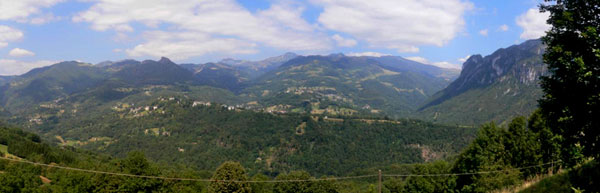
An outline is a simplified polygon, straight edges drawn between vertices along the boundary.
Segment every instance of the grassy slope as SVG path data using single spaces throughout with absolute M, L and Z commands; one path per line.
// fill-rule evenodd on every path
M 7 148 L 7 146 L 5 145 L 1 145 L 0 143 L 0 152 L 4 154 L 8 153 Z
M 600 185 L 593 183 L 600 179 L 600 168 L 598 162 L 594 161 L 589 162 L 581 166 L 559 174 L 546 178 L 524 190 L 519 193 L 554 193 L 573 192 L 573 187 L 581 190 L 585 190 L 585 192 L 600 192 Z

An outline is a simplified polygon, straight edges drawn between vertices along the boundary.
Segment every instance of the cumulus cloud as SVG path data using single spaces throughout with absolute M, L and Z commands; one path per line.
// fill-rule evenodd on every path
M 355 53 L 357 52 L 353 52 L 345 54 L 348 56 L 369 56 L 374 57 L 389 56 L 389 54 L 387 54 L 376 52 L 361 52 Z
M 197 44 L 194 48 L 201 51 L 194 53 L 187 51 L 181 54 L 170 53 L 177 56 L 181 59 L 197 56 L 210 52 L 229 51 L 235 46 L 262 45 L 275 48 L 290 50 L 326 50 L 331 48 L 331 39 L 326 35 L 318 30 L 317 26 L 309 23 L 301 17 L 304 9 L 301 5 L 282 2 L 273 4 L 267 9 L 252 13 L 233 0 L 208 0 L 204 1 L 168 0 L 127 1 L 105 0 L 98 0 L 91 8 L 76 15 L 72 20 L 76 22 L 91 22 L 91 28 L 99 31 L 112 30 L 120 32 L 133 32 L 132 23 L 139 23 L 151 28 L 156 28 L 162 24 L 167 25 L 169 30 L 161 33 L 173 33 L 178 38 L 162 39 L 160 43 L 171 45 L 178 43 L 188 43 L 187 47 L 191 46 L 193 40 Z M 148 49 L 158 41 L 146 38 L 147 41 L 127 51 L 132 56 L 143 54 L 154 56 Z M 218 43 L 233 43 L 233 45 L 218 45 Z M 245 47 L 241 53 L 249 53 Z M 212 47 L 200 45 L 209 43 Z M 197 34 L 198 38 L 191 34 Z M 176 51 L 184 51 L 182 48 Z
M 352 47 L 356 45 L 357 43 L 357 41 L 353 39 L 348 38 L 344 38 L 338 34 L 336 34 L 332 36 L 332 39 L 336 41 L 337 46 L 344 47 Z
M 457 69 L 461 69 L 461 65 L 452 63 L 446 61 L 438 62 L 431 62 L 427 59 L 419 56 L 414 56 L 410 57 L 405 57 L 406 59 L 414 61 L 425 64 L 427 64 L 443 68 Z
M 457 0 L 437 1 L 431 0 L 420 1 L 422 0 L 372 0 L 368 1 L 360 0 L 312 0 L 313 3 L 323 7 L 324 12 L 319 15 L 318 20 L 325 28 L 346 33 L 351 35 L 359 40 L 367 42 L 371 47 L 395 49 L 399 52 L 419 52 L 419 46 L 426 45 L 431 45 L 442 46 L 455 37 L 458 33 L 462 31 L 465 23 L 463 17 L 464 11 L 472 9 L 473 5 L 470 3 Z
M 547 12 L 541 13 L 538 9 L 532 8 L 525 13 L 517 17 L 516 20 L 517 25 L 521 27 L 524 31 L 520 35 L 520 39 L 535 39 L 545 35 L 545 31 L 551 28 L 546 22 L 548 18 L 550 13 Z
M 134 57 L 148 56 L 157 57 L 165 56 L 175 60 L 181 60 L 195 56 L 218 52 L 234 54 L 249 54 L 258 52 L 253 48 L 257 45 L 231 38 L 213 38 L 208 35 L 195 32 L 177 32 L 155 31 L 151 31 L 149 32 L 145 32 L 143 36 L 146 42 L 136 46 L 134 48 L 125 50 L 128 55 Z
M 30 15 L 37 14 L 41 13 L 40 9 L 42 8 L 49 7 L 65 0 L 2 0 L 0 3 L 0 20 L 9 20 L 22 21 L 26 21 Z
M 33 56 L 36 54 L 32 52 L 31 51 L 19 48 L 13 48 L 9 53 L 10 56 L 14 57 L 18 57 Z
M 51 61 L 45 60 L 26 62 L 27 61 L 22 61 L 6 59 L 0 59 L 0 75 L 20 75 L 25 73 L 35 68 L 37 68 L 52 65 L 50 64 L 58 63 L 55 61 Z
M 483 36 L 487 36 L 488 34 L 488 29 L 483 29 L 479 31 L 479 34 Z
M 508 31 L 509 28 L 508 25 L 504 24 L 500 26 L 499 29 L 501 31 Z
M 8 42 L 16 41 L 22 39 L 24 35 L 22 34 L 24 33 L 19 30 L 15 29 L 8 26 L 0 25 L 0 48 L 4 47 L 8 45 Z

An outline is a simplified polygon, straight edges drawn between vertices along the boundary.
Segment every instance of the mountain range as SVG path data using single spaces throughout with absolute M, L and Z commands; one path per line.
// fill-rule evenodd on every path
M 30 117 L 40 116 L 40 106 L 65 105 L 89 106 L 121 102 L 127 97 L 148 98 L 157 97 L 151 93 L 183 94 L 192 99 L 215 102 L 261 111 L 287 113 L 303 113 L 334 116 L 368 115 L 394 118 L 411 117 L 443 123 L 479 124 L 489 121 L 503 122 L 517 115 L 525 115 L 535 109 L 536 99 L 542 95 L 537 83 L 538 77 L 547 73 L 541 57 L 545 48 L 539 40 L 530 40 L 521 44 L 497 50 L 489 56 L 473 55 L 464 63 L 461 72 L 420 63 L 397 56 L 357 57 L 340 54 L 303 56 L 289 53 L 259 61 L 248 61 L 232 59 L 224 59 L 218 62 L 198 64 L 177 64 L 164 57 L 157 61 L 150 60 L 140 61 L 133 60 L 107 61 L 95 65 L 71 61 L 35 69 L 23 75 L 0 77 L 0 105 L 15 117 Z

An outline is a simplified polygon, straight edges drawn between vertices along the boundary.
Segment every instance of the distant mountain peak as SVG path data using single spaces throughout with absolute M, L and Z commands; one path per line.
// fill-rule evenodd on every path
M 161 63 L 166 64 L 172 64 L 173 63 L 170 59 L 165 57 L 161 57 L 161 59 L 157 62 Z
M 282 55 L 284 56 L 297 56 L 297 54 L 293 52 L 287 52 Z
M 483 61 L 483 56 L 480 54 L 473 54 L 475 55 L 471 55 L 463 64 L 462 69 L 469 68 L 474 68 L 474 66 L 470 66 L 470 65 L 475 64 L 477 64 Z

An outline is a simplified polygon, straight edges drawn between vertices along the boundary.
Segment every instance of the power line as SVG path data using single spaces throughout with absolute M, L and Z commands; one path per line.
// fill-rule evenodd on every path
M 75 171 L 100 174 L 119 176 L 132 177 L 144 178 L 151 179 L 172 180 L 181 181 L 188 181 L 211 182 L 237 182 L 260 183 L 267 183 L 290 182 L 298 182 L 321 181 L 330 181 L 339 180 L 354 179 L 374 177 L 378 175 L 363 175 L 359 176 L 337 177 L 328 178 L 312 179 L 307 179 L 303 180 L 299 179 L 285 180 L 267 180 L 263 181 L 253 180 L 219 180 L 207 179 L 185 178 L 164 177 L 158 176 L 137 175 L 131 174 L 121 173 L 101 171 L 85 169 L 77 168 L 55 165 L 33 162 L 25 160 L 13 159 L 2 157 L 0 159 L 10 161 L 23 163 L 52 168 L 56 168 Z
M 9 161 L 29 164 L 51 168 L 55 168 L 76 171 L 99 174 L 119 176 L 153 179 L 183 181 L 213 182 L 231 182 L 262 183 L 274 183 L 297 182 L 327 181 L 368 178 L 380 176 L 378 174 L 370 175 L 351 176 L 341 177 L 335 177 L 315 179 L 281 180 L 267 180 L 263 181 L 255 180 L 218 180 L 208 179 L 186 178 L 165 177 L 157 176 L 138 175 L 122 173 L 110 172 L 93 170 L 54 165 L 40 163 L 19 159 L 15 159 L 0 157 L 0 159 Z M 517 168 L 513 168 L 501 170 L 483 171 L 476 172 L 458 173 L 434 174 L 383 174 L 382 177 L 429 177 L 450 176 L 473 175 L 482 174 L 499 173 L 509 171 L 520 170 L 544 166 L 560 162 L 559 160 L 547 163 L 536 165 Z
M 428 177 L 447 176 L 455 176 L 470 175 L 485 174 L 496 173 L 500 173 L 510 171 L 522 170 L 532 168 L 541 167 L 547 165 L 549 165 L 560 162 L 562 161 L 554 161 L 552 162 L 544 163 L 542 164 L 523 167 L 517 168 L 512 168 L 500 170 L 482 171 L 476 172 L 456 173 L 436 174 L 390 174 L 384 175 L 382 176 L 389 177 Z

